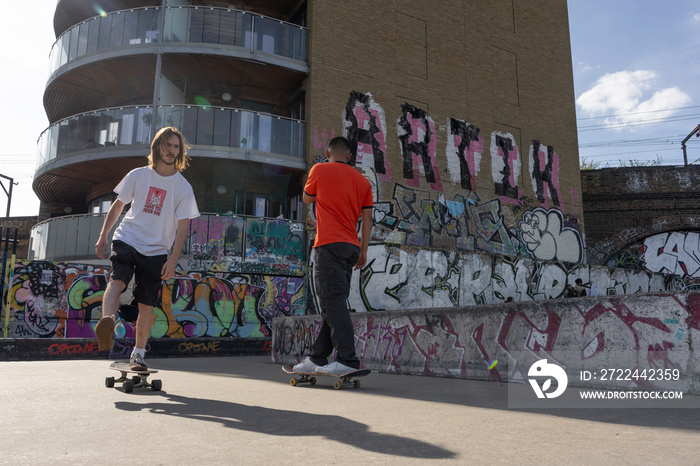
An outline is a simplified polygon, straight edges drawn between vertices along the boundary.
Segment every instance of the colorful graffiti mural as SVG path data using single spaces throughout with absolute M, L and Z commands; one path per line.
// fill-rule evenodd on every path
M 528 197 L 520 185 L 523 175 L 523 162 L 514 134 L 495 130 L 490 135 L 488 153 L 479 128 L 463 120 L 448 118 L 445 125 L 438 128 L 433 120 L 425 110 L 408 103 L 401 104 L 396 126 L 396 134 L 402 167 L 398 178 L 391 176 L 384 109 L 371 94 L 351 91 L 343 115 L 343 135 L 348 138 L 357 157 L 350 162 L 356 164 L 372 185 L 375 204 L 373 242 L 464 251 L 483 251 L 495 254 L 511 255 L 579 264 L 586 258 L 578 223 L 580 187 L 571 187 L 569 191 L 571 215 L 567 215 L 560 182 L 560 157 L 551 146 L 534 139 L 528 153 L 529 175 L 533 195 Z M 445 156 L 446 166 L 442 168 L 437 156 L 438 131 L 445 131 L 446 141 Z M 480 176 L 486 152 L 490 156 L 491 184 Z M 441 167 L 447 175 L 443 184 Z M 490 199 L 486 197 L 490 193 L 496 195 Z
M 620 250 L 606 260 L 606 265 L 610 267 L 621 267 L 647 271 L 647 272 L 672 274 L 687 280 L 700 279 L 700 233 L 693 231 L 672 231 L 649 236 Z
M 151 335 L 158 338 L 219 337 L 270 337 L 269 323 L 275 316 L 305 313 L 304 278 L 298 277 L 212 272 L 179 272 L 175 278 L 164 283 L 161 296 L 162 305 L 156 308 L 156 321 Z M 102 300 L 110 268 L 81 264 L 56 264 L 48 262 L 31 262 L 16 265 L 10 300 L 8 338 L 94 338 L 94 326 L 102 315 Z M 116 333 L 118 337 L 134 338 L 133 325 L 118 318 Z
M 184 269 L 190 271 L 252 273 L 288 275 L 302 276 L 305 259 L 305 233 L 303 223 L 282 219 L 271 219 L 235 216 L 203 215 L 190 221 L 189 234 L 183 252 L 188 258 Z

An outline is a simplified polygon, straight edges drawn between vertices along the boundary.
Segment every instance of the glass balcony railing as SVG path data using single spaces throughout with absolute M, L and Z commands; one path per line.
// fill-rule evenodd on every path
M 155 129 L 165 126 L 173 126 L 180 129 L 190 143 L 196 146 L 216 146 L 240 149 L 247 152 L 257 151 L 303 159 L 305 125 L 303 121 L 232 108 L 186 105 L 158 106 Z M 69 117 L 52 125 L 43 132 L 38 140 L 37 168 L 52 160 L 67 157 L 74 153 L 87 150 L 118 148 L 136 145 L 150 145 L 153 109 L 150 105 L 102 109 Z
M 241 272 L 279 272 L 289 275 L 301 275 L 305 261 L 305 232 L 303 223 L 286 219 L 245 216 L 224 216 L 203 213 L 200 217 L 190 220 L 187 239 L 183 248 L 181 258 L 188 261 L 188 270 L 208 271 L 212 267 L 222 270 Z M 44 221 L 34 226 L 31 233 L 29 260 L 72 261 L 84 259 L 98 259 L 93 248 L 99 237 L 106 213 L 96 213 L 58 217 Z M 108 234 L 108 243 L 112 242 L 112 235 L 123 217 L 123 213 Z
M 92 112 L 75 115 L 59 121 L 47 128 L 40 136 L 38 140 L 37 168 L 52 160 L 66 157 L 73 153 L 97 148 L 136 145 L 150 145 L 151 124 L 153 108 L 144 106 L 100 109 Z
M 195 43 L 237 47 L 250 50 L 268 53 L 303 62 L 307 60 L 306 46 L 307 28 L 245 11 L 210 7 L 177 6 L 166 8 L 163 34 L 160 30 L 161 7 L 149 7 L 118 11 L 89 19 L 65 31 L 56 41 L 52 47 L 49 61 L 51 74 L 62 66 L 80 57 L 108 50 L 160 42 L 164 44 L 181 43 Z
M 299 158 L 303 158 L 305 122 L 262 113 L 221 107 L 174 105 L 172 106 L 158 106 L 157 127 L 172 126 L 180 129 L 191 144 L 196 145 L 230 147 L 242 149 L 247 152 L 257 151 Z

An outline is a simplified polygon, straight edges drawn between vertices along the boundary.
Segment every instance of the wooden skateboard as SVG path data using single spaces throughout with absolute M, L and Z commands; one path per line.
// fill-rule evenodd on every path
M 153 391 L 160 391 L 162 387 L 162 383 L 161 380 L 153 380 L 149 383 L 147 379 L 150 374 L 153 374 L 159 372 L 156 370 L 150 370 L 140 371 L 132 370 L 128 363 L 113 362 L 109 367 L 110 369 L 118 371 L 121 373 L 120 377 L 116 379 L 113 377 L 107 377 L 105 381 L 106 387 L 110 388 L 114 387 L 115 383 L 121 383 L 125 393 L 131 393 L 134 388 L 149 388 Z M 129 378 L 128 374 L 136 374 Z
M 340 375 L 311 372 L 298 372 L 294 371 L 292 366 L 288 365 L 283 365 L 282 369 L 285 373 L 299 375 L 299 378 L 293 377 L 290 381 L 291 386 L 295 386 L 301 383 L 308 383 L 311 385 L 316 385 L 316 376 L 329 376 L 339 378 L 340 380 L 335 381 L 333 385 L 335 389 L 339 390 L 346 385 L 350 385 L 358 388 L 362 385 L 358 379 L 352 380 L 354 378 L 366 376 L 372 372 L 368 369 L 362 369 L 350 372 Z

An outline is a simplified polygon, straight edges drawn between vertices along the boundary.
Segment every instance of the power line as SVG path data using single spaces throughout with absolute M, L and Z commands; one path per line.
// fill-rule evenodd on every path
M 636 122 L 624 123 L 613 123 L 592 125 L 588 126 L 578 127 L 578 132 L 583 132 L 601 130 L 608 130 L 639 126 L 676 122 L 691 120 L 697 120 L 700 116 L 700 114 L 693 114 L 691 115 L 685 115 L 681 116 L 664 118 L 644 120 Z
M 665 109 L 645 111 L 625 113 L 623 114 L 617 114 L 601 116 L 593 117 L 581 118 L 577 118 L 577 121 L 606 118 L 617 117 L 622 116 L 637 115 L 641 114 L 663 112 L 679 110 L 696 108 L 700 108 L 700 106 L 689 106 L 687 107 L 681 107 Z
M 672 136 L 661 136 L 652 138 L 632 139 L 620 139 L 603 141 L 599 141 L 587 143 L 579 143 L 579 148 L 597 147 L 604 146 L 622 144 L 636 145 L 665 144 L 669 143 L 673 144 L 677 143 L 671 139 L 678 138 L 678 143 L 680 143 L 680 138 L 684 137 L 684 135 L 674 135 Z
M 606 153 L 597 155 L 580 155 L 580 157 L 592 158 L 597 157 L 606 157 L 616 155 L 634 155 L 644 153 L 652 153 L 667 152 L 672 150 L 677 152 L 677 149 L 657 149 L 655 150 L 645 150 L 625 152 L 610 153 Z

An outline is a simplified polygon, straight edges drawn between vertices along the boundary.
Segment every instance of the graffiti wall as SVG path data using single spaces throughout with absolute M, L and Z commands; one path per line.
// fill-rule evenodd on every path
M 484 136 L 474 124 L 450 116 L 444 124 L 437 124 L 426 110 L 408 103 L 399 105 L 399 114 L 393 134 L 387 134 L 387 117 L 381 104 L 369 93 L 351 91 L 343 115 L 343 133 L 350 141 L 354 156 L 351 161 L 369 180 L 372 186 L 375 204 L 372 242 L 413 247 L 487 253 L 580 264 L 586 259 L 580 226 L 580 186 L 561 186 L 562 159 L 553 146 L 533 139 L 526 155 L 522 154 L 515 135 L 507 131 L 496 131 Z M 578 163 L 569 162 L 568 168 L 578 171 Z M 389 156 L 390 146 L 397 156 Z M 444 139 L 444 148 L 438 147 Z
M 274 219 L 234 216 L 205 215 L 190 220 L 189 233 L 183 252 L 189 258 L 184 265 L 184 270 L 247 273 L 258 273 L 280 275 L 302 275 L 305 261 L 305 235 L 303 223 L 282 219 Z
M 677 369 L 682 375 L 674 388 L 693 394 L 700 394 L 700 364 L 694 356 L 694 341 L 700 337 L 700 293 L 687 292 L 613 297 L 606 296 L 550 301 L 542 303 L 520 303 L 457 309 L 429 309 L 418 311 L 363 313 L 353 314 L 356 352 L 366 367 L 377 371 L 490 380 L 525 380 L 527 368 L 539 359 L 548 356 L 574 372 L 584 369 L 594 371 L 599 368 L 622 367 L 634 369 Z M 278 363 L 293 363 L 300 360 L 313 342 L 320 329 L 319 317 L 277 318 L 273 324 L 272 357 Z M 627 389 L 635 385 L 652 390 L 655 382 L 638 378 L 620 382 L 617 387 Z
M 304 313 L 305 306 L 303 277 L 248 274 L 212 271 L 179 271 L 175 278 L 164 283 L 161 294 L 162 305 L 155 309 L 156 319 L 151 336 L 157 338 L 231 337 L 270 337 L 270 319 L 278 316 Z M 110 268 L 83 264 L 66 264 L 35 261 L 16 265 L 12 285 L 8 318 L 8 338 L 94 338 L 94 327 L 102 314 L 102 299 L 107 282 Z M 133 325 L 126 316 L 117 320 L 116 335 L 120 338 L 134 338 Z M 4 334 L 5 313 L 4 308 L 1 321 Z
M 700 233 L 696 231 L 672 231 L 649 236 L 640 241 L 629 246 L 607 259 L 607 266 L 632 268 L 657 273 L 664 273 L 676 275 L 684 279 L 700 279 Z
M 655 292 L 673 289 L 671 277 L 642 271 L 583 265 L 568 267 L 558 261 L 540 261 L 523 258 L 511 258 L 481 253 L 462 253 L 458 251 L 433 251 L 425 249 L 407 250 L 399 246 L 379 245 L 369 246 L 367 266 L 353 273 L 349 300 L 351 308 L 357 312 L 433 308 L 447 308 L 502 303 L 511 298 L 517 302 L 555 299 L 564 297 L 566 283 L 573 284 L 577 278 L 581 278 L 589 295 L 616 295 Z M 315 257 L 312 251 L 309 274 L 313 278 L 313 264 Z M 314 299 L 313 280 L 309 280 L 311 298 Z

